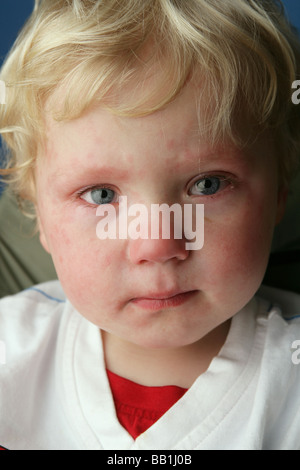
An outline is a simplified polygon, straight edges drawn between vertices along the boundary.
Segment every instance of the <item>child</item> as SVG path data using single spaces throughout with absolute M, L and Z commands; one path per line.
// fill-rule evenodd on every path
M 6 363 L 0 367 L 0 444 L 9 449 L 237 449 L 300 449 L 300 368 L 296 365 L 297 341 L 300 337 L 300 301 L 298 295 L 270 289 L 257 293 L 267 266 L 273 231 L 284 211 L 288 183 L 296 167 L 300 141 L 298 108 L 291 103 L 292 85 L 298 74 L 298 44 L 277 3 L 267 0 L 126 0 L 36 0 L 35 10 L 20 35 L 3 68 L 1 78 L 7 86 L 6 106 L 2 106 L 1 129 L 11 159 L 4 171 L 19 197 L 32 203 L 43 247 L 51 254 L 59 279 L 0 300 L 0 338 L 6 349 Z M 149 215 L 155 204 L 164 205 L 163 218 L 170 207 L 191 208 L 192 223 L 197 223 L 195 211 L 204 203 L 204 246 L 200 249 L 189 249 L 189 232 L 175 236 L 178 220 L 169 217 L 169 236 L 164 236 L 160 225 L 158 237 L 148 235 L 154 223 Z M 136 223 L 136 236 L 108 236 L 120 214 L 125 196 L 128 209 L 126 221 Z M 101 241 L 98 229 L 101 219 L 106 225 Z M 143 215 L 136 221 L 135 203 Z

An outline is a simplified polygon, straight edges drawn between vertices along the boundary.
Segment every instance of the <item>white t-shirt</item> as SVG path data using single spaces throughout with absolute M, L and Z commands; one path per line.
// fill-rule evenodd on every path
M 295 341 L 300 340 L 300 296 L 266 288 L 233 318 L 230 331 L 223 347 L 206 372 L 199 377 L 185 395 L 150 428 L 134 440 L 118 422 L 106 373 L 99 330 L 77 313 L 64 297 L 59 281 L 41 285 L 0 301 L 0 403 L 0 444 L 12 450 L 42 449 L 155 450 L 231 449 L 300 450 L 300 363 Z M 282 312 L 275 304 L 282 303 Z

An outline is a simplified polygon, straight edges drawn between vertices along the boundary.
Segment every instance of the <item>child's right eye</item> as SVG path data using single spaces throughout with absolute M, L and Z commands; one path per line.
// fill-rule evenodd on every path
M 107 188 L 103 187 L 101 188 L 95 188 L 90 190 L 86 190 L 85 192 L 80 195 L 81 198 L 90 204 L 96 205 L 109 204 L 113 202 L 116 196 L 116 194 L 114 190 Z

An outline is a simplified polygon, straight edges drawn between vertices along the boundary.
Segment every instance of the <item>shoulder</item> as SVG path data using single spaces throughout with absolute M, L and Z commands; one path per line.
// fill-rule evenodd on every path
M 256 368 L 255 408 L 264 420 L 261 425 L 264 430 L 263 448 L 274 450 L 299 450 L 300 414 L 300 296 L 295 293 L 274 288 L 262 286 L 256 295 L 257 307 L 255 344 Z
M 40 317 L 51 316 L 54 310 L 58 307 L 62 307 L 67 301 L 60 284 L 58 280 L 49 282 L 31 287 L 15 295 L 5 297 L 0 300 L 0 331 L 3 330 L 5 322 L 10 322 L 14 319 L 20 320 L 25 317 L 28 323 L 33 321 L 37 316 Z
M 268 286 L 262 285 L 258 291 L 257 296 L 269 302 L 269 306 L 268 310 L 270 311 L 274 309 L 277 310 L 279 315 L 288 322 L 295 321 L 295 324 L 300 324 L 300 295 L 296 293 Z
M 264 324 L 267 332 L 268 344 L 268 348 L 272 350 L 272 356 L 275 357 L 284 359 L 285 357 L 289 364 L 284 364 L 293 369 L 294 375 L 298 375 L 300 380 L 300 367 L 294 368 L 293 366 L 300 364 L 300 295 L 296 293 L 266 286 L 262 286 L 258 292 L 258 299 L 261 306 L 260 311 L 260 322 Z
M 66 298 L 58 281 L 53 281 L 47 283 L 38 285 L 21 292 L 15 295 L 5 297 L 0 300 L 0 338 L 2 349 L 3 350 L 5 346 L 6 353 L 12 358 L 17 358 L 19 354 L 23 355 L 32 350 L 44 341 L 45 337 L 50 335 L 51 330 L 57 330 L 64 309 L 66 304 Z
M 38 285 L 12 296 L 6 297 L 0 300 L 0 412 L 1 419 L 0 434 L 0 444 L 10 449 L 27 448 L 33 441 L 38 447 L 39 443 L 52 438 L 47 429 L 53 429 L 52 416 L 48 409 L 53 410 L 53 418 L 59 421 L 60 410 L 60 397 L 57 390 L 57 369 L 61 362 L 61 344 L 65 344 L 65 338 L 69 323 L 74 315 L 74 310 L 66 299 L 58 281 Z M 48 416 L 44 424 L 41 416 Z
M 262 286 L 259 290 L 256 297 L 258 302 L 258 309 L 257 322 L 266 330 L 266 338 L 269 338 L 269 347 L 274 346 L 273 354 L 281 348 L 281 353 L 288 350 L 291 351 L 295 340 L 300 340 L 300 295 L 292 292 L 266 286 Z
M 259 290 L 256 297 L 259 305 L 258 322 L 265 325 L 269 332 L 273 332 L 274 338 L 275 340 L 280 342 L 281 337 L 285 342 L 289 339 L 300 339 L 300 295 L 296 293 L 275 288 L 266 286 L 262 286 Z
M 33 286 L 18 293 L 10 296 L 3 297 L 0 301 L 0 312 L 8 304 L 15 304 L 25 302 L 27 301 L 36 303 L 37 304 L 41 304 L 45 303 L 49 304 L 49 301 L 53 301 L 59 303 L 65 302 L 66 298 L 59 281 L 55 280 Z

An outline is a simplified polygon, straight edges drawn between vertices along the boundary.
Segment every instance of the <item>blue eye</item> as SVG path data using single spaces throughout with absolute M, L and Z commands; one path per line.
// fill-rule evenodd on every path
M 88 203 L 96 205 L 109 204 L 113 202 L 115 198 L 115 191 L 112 190 L 108 188 L 94 188 L 96 189 L 89 190 L 84 193 L 81 197 L 83 199 Z
M 207 196 L 216 194 L 220 189 L 222 180 L 220 177 L 212 176 L 207 176 L 196 181 L 193 185 L 191 189 L 191 194 L 194 195 L 198 195 Z

